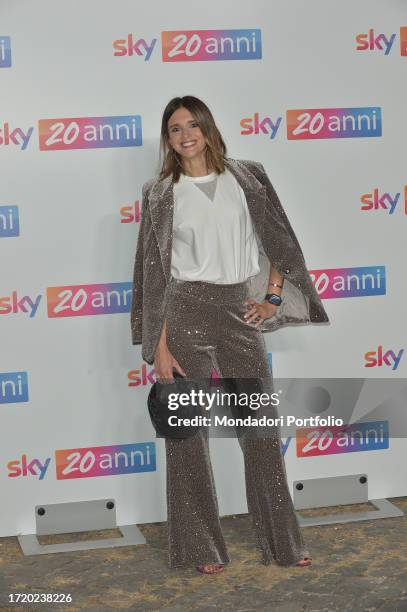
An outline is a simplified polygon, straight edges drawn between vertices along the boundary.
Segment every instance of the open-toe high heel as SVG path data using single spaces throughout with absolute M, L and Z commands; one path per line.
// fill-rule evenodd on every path
M 295 566 L 300 567 L 307 567 L 311 565 L 312 563 L 312 557 L 308 556 L 305 556 L 305 557 L 296 563 Z

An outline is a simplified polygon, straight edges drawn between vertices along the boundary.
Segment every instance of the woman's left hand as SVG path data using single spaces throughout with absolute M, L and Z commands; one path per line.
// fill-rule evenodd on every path
M 248 311 L 244 316 L 247 323 L 251 323 L 254 322 L 254 327 L 259 327 L 263 323 L 265 319 L 272 317 L 276 312 L 279 306 L 267 302 L 257 303 L 253 298 L 249 298 L 243 303 L 246 305 L 251 305 L 251 307 Z

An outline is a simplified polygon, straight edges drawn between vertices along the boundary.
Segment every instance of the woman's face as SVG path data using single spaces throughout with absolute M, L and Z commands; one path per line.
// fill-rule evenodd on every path
M 190 159 L 202 157 L 206 146 L 205 139 L 196 120 L 194 118 L 190 111 L 183 107 L 181 107 L 172 114 L 168 122 L 168 135 L 169 143 L 179 155 L 185 159 Z

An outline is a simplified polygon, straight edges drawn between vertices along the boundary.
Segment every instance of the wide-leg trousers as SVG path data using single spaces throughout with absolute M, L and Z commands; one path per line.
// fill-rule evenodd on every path
M 189 378 L 209 378 L 214 366 L 221 378 L 260 378 L 269 382 L 272 388 L 272 380 L 263 333 L 244 320 L 243 316 L 248 309 L 243 302 L 250 297 L 248 283 L 221 284 L 198 281 L 186 281 L 172 278 L 166 289 L 167 346 Z M 194 436 L 184 439 L 166 439 L 167 483 L 167 509 L 169 540 L 169 566 L 174 567 L 212 563 L 226 563 L 230 561 L 220 524 L 216 491 L 210 458 L 207 428 L 202 428 Z M 270 564 L 274 559 L 278 565 L 291 566 L 308 554 L 297 519 L 288 487 L 280 434 L 253 436 L 252 430 L 249 436 L 238 437 L 244 458 L 247 505 L 255 528 L 264 564 Z

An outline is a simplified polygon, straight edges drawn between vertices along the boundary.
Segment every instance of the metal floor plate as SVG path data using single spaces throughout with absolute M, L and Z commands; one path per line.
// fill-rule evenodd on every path
M 88 500 L 76 502 L 70 502 L 54 504 L 35 505 L 36 533 L 30 534 L 20 534 L 17 537 L 24 555 L 33 555 L 116 547 L 129 546 L 145 544 L 146 540 L 136 525 L 116 525 L 116 501 L 110 497 L 106 499 Z M 123 537 L 103 538 L 54 544 L 41 544 L 37 536 L 107 530 L 109 529 L 119 529 Z
M 57 544 L 52 544 L 42 545 L 38 540 L 37 534 L 26 534 L 17 536 L 22 550 L 25 555 L 34 555 L 74 551 L 126 546 L 145 544 L 146 540 L 136 525 L 124 525 L 115 527 L 122 532 L 123 537 L 101 539 L 97 540 L 87 540 Z
M 304 517 L 297 511 L 298 520 L 301 527 L 322 525 L 326 524 L 345 523 L 368 520 L 388 518 L 404 516 L 404 512 L 398 508 L 387 499 L 379 499 L 375 500 L 368 500 L 372 504 L 378 509 L 369 511 L 364 511 L 352 513 L 348 512 L 340 514 L 335 514 L 312 517 Z

